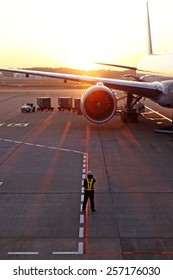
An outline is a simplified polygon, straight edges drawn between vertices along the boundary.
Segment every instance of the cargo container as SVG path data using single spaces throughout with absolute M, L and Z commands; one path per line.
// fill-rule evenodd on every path
M 73 98 L 69 97 L 58 97 L 58 107 L 59 111 L 69 110 L 70 112 L 73 108 Z
M 51 107 L 51 98 L 49 97 L 39 97 L 37 98 L 37 102 L 38 108 L 36 109 L 41 110 L 47 109 L 49 110 L 53 110 L 53 107 Z
M 80 104 L 81 100 L 80 98 L 75 98 L 74 101 L 74 109 L 76 113 L 77 111 L 77 114 L 81 115 L 82 113 Z

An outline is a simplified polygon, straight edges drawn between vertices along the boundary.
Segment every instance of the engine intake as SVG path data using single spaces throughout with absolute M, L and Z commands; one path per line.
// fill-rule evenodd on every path
M 111 119 L 114 115 L 117 107 L 117 102 L 114 93 L 108 88 L 101 83 L 97 83 L 99 84 L 92 86 L 85 91 L 82 96 L 81 101 L 81 108 L 82 112 L 86 118 L 92 122 L 100 124 L 106 122 Z

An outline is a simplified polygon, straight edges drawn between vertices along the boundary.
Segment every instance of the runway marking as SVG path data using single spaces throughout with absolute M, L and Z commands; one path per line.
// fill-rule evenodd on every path
M 25 127 L 29 125 L 29 123 L 11 123 L 6 126 L 8 127 Z
M 84 227 L 83 225 L 84 229 L 83 234 L 84 234 L 83 239 L 83 254 L 87 254 L 88 252 L 88 207 L 86 207 L 86 210 L 84 214 Z M 88 169 L 88 153 L 85 153 L 83 157 L 83 169 L 84 168 L 82 178 L 82 183 L 86 177 L 86 176 Z M 81 196 L 81 209 L 82 211 L 82 207 L 84 196 L 84 185 L 82 188 L 82 192 L 83 196 Z M 85 169 L 84 167 L 85 166 Z
M 54 150 L 58 150 L 66 152 L 71 152 L 81 154 L 85 154 L 81 151 L 68 149 L 60 148 L 52 146 L 48 146 L 41 144 L 37 144 L 26 142 L 15 140 L 0 138 L 0 141 L 8 142 L 18 144 L 22 144 L 35 147 L 42 148 L 50 149 Z
M 167 117 L 152 109 L 147 106 L 144 107 L 146 108 L 150 111 L 152 111 L 150 112 L 145 112 L 141 114 L 145 117 L 145 115 L 149 114 L 152 112 L 152 113 L 154 113 L 158 115 L 162 118 L 167 120 L 172 123 L 172 120 Z M 152 120 L 158 119 L 156 118 L 148 118 Z
M 84 215 L 80 215 L 80 224 L 83 224 L 84 222 Z
M 8 255 L 37 255 L 40 253 L 38 252 L 8 252 Z
M 83 181 L 86 175 L 87 166 L 86 161 L 86 153 L 79 151 L 67 149 L 54 147 L 52 146 L 48 146 L 40 144 L 36 144 L 27 142 L 24 142 L 16 140 L 6 139 L 0 138 L 0 142 L 1 141 L 18 144 L 22 144 L 30 146 L 32 146 L 40 148 L 46 148 L 55 150 L 59 150 L 67 152 L 72 152 L 76 153 L 83 154 L 82 174 L 81 189 L 81 193 L 80 212 L 80 220 L 79 233 L 79 237 L 80 239 L 84 239 L 84 237 L 86 230 L 84 227 L 85 223 L 85 217 L 83 211 L 82 213 L 82 208 L 84 196 L 84 192 Z M 52 254 L 83 254 L 84 252 L 84 240 L 78 243 L 78 251 L 68 252 L 62 252 L 64 251 L 58 252 L 52 252 Z M 38 254 L 38 252 L 8 252 L 9 255 L 34 255 Z M 0 182 L 0 187 L 3 183 L 4 182 Z
M 84 236 L 84 229 L 85 228 L 81 227 L 79 229 L 79 238 L 83 238 Z
M 64 252 L 62 251 L 56 252 L 52 252 L 53 255 L 59 255 L 66 254 L 64 255 L 73 254 L 83 254 L 83 242 L 79 242 L 78 245 L 78 251 L 71 251 L 67 252 L 69 251 Z
M 82 174 L 82 178 L 81 195 L 80 212 L 80 221 L 79 234 L 79 238 L 85 239 L 84 238 L 84 234 L 85 230 L 84 228 L 85 218 L 84 214 L 82 210 L 84 197 L 84 191 L 83 182 L 86 175 L 86 153 L 83 153 L 83 157 Z M 81 243 L 80 241 L 78 247 L 79 247 L 78 252 L 80 252 L 80 254 L 83 254 L 84 252 L 84 239 Z

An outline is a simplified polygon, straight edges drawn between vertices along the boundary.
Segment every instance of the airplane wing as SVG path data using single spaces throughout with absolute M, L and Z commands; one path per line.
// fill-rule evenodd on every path
M 59 79 L 68 80 L 87 83 L 93 85 L 97 84 L 98 83 L 102 83 L 106 86 L 110 88 L 132 93 L 132 94 L 136 94 L 140 96 L 147 97 L 151 99 L 157 99 L 161 93 L 163 95 L 163 91 L 162 84 L 158 82 L 148 83 L 150 82 L 143 82 L 124 80 L 113 79 L 89 76 L 77 75 L 69 74 L 57 73 L 40 71 L 28 70 L 18 69 L 4 68 L 0 68 L 0 71 L 12 72 L 17 73 L 25 74 L 27 78 L 30 75 L 34 75 L 38 76 L 55 78 Z
M 144 69 L 139 69 L 138 67 L 125 65 L 115 64 L 107 63 L 97 62 L 93 62 L 96 64 L 100 65 L 109 66 L 113 67 L 120 68 L 128 70 L 138 71 L 146 73 L 150 73 L 153 71 L 149 71 Z M 162 74 L 160 72 L 156 72 L 158 73 Z
M 122 65 L 116 64 L 107 63 L 97 62 L 93 62 L 96 64 L 101 65 L 114 67 L 126 69 L 137 71 L 138 70 L 137 67 L 131 66 Z

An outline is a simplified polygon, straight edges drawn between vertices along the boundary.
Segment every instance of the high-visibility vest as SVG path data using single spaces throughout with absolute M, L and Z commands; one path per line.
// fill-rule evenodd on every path
M 87 180 L 87 187 L 85 187 L 85 190 L 89 191 L 93 191 L 94 189 L 94 184 L 93 183 L 94 179 L 92 177 L 89 181 L 88 177 L 86 180 Z

